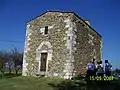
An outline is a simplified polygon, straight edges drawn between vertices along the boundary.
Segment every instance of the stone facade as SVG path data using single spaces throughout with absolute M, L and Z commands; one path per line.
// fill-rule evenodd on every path
M 94 58 L 96 58 L 96 60 L 101 60 L 102 48 L 102 39 L 100 34 L 99 34 L 88 24 L 76 14 L 73 12 L 53 11 L 48 11 L 43 14 L 28 22 L 27 25 L 26 36 L 24 53 L 23 64 L 23 73 L 22 71 L 23 76 L 30 76 L 30 75 L 34 76 L 38 75 L 53 76 L 59 76 L 65 78 L 70 78 L 75 75 L 84 74 L 85 74 L 86 69 L 86 65 L 88 61 Z M 41 53 L 47 53 L 46 68 L 46 70 L 44 71 L 40 71 L 41 64 Z M 45 34 L 45 27 L 48 26 L 48 34 Z

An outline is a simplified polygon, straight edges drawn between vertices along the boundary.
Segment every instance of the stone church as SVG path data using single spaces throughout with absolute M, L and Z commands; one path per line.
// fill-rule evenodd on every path
M 26 32 L 25 43 L 24 51 L 23 66 L 22 75 L 25 76 L 31 76 L 29 75 L 36 76 L 42 75 L 47 76 L 59 76 L 65 78 L 70 78 L 77 75 L 84 74 L 86 73 L 86 64 L 91 60 L 94 58 L 97 60 L 101 60 L 102 54 L 102 36 L 92 28 L 88 20 L 83 19 L 75 13 L 74 12 L 60 11 L 46 11 L 46 12 L 42 14 L 27 22 Z

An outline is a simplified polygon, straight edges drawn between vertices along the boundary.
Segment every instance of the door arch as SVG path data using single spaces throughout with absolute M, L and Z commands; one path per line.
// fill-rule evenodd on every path
M 38 68 L 37 73 L 40 74 L 47 74 L 48 72 L 48 65 L 50 60 L 52 60 L 52 47 L 51 43 L 47 41 L 43 41 L 36 50 L 36 60 L 38 63 Z M 48 47 L 44 49 L 42 48 L 45 44 L 47 46 Z

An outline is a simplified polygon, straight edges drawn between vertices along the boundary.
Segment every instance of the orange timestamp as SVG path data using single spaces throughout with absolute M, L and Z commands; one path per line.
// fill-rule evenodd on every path
M 114 76 L 102 76 L 104 77 L 99 76 L 93 77 L 95 76 L 90 76 L 90 80 L 92 81 L 96 80 L 99 81 L 103 80 L 106 81 L 110 81 L 114 80 Z

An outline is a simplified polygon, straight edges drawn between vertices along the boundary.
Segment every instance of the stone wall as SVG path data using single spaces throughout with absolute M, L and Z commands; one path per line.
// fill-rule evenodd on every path
M 94 31 L 85 23 L 77 17 L 75 16 L 73 16 L 74 30 L 74 32 L 76 36 L 76 43 L 73 47 L 77 49 L 75 50 L 77 51 L 73 52 L 74 60 L 75 61 L 74 64 L 75 67 L 74 70 L 76 73 L 76 75 L 81 74 L 85 74 L 86 72 L 86 66 L 88 62 L 89 61 L 93 59 L 94 57 L 97 61 L 101 60 L 101 36 L 100 36 Z
M 67 49 L 67 47 L 66 43 L 68 38 L 66 32 L 69 29 L 65 28 L 66 23 L 64 22 L 66 18 L 71 18 L 71 14 L 65 13 L 57 13 L 49 12 L 29 22 L 28 23 L 29 27 L 27 29 L 28 33 L 30 33 L 29 39 L 26 39 L 27 44 L 28 46 L 26 47 L 27 53 L 23 56 L 27 58 L 28 59 L 24 59 L 25 62 L 29 64 L 27 65 L 26 66 L 27 69 L 24 71 L 24 74 L 26 70 L 26 74 L 23 75 L 34 75 L 36 74 L 38 70 L 37 70 L 39 66 L 38 65 L 38 64 L 40 62 L 36 61 L 36 50 L 43 41 L 47 41 L 51 43 L 52 47 L 52 60 L 48 62 L 48 67 L 49 75 L 56 75 L 63 76 L 66 74 L 62 72 L 65 68 L 66 62 L 67 61 L 70 55 L 67 53 L 69 53 L 69 49 Z M 43 35 L 42 33 L 42 29 L 46 26 L 48 26 L 49 30 L 49 34 L 47 35 Z M 40 49 L 44 50 L 47 50 L 47 47 L 45 45 Z M 25 63 L 24 66 L 25 68 Z
M 60 76 L 66 78 L 70 78 L 74 75 L 83 74 L 85 74 L 86 70 L 86 65 L 88 61 L 94 58 L 96 58 L 96 60 L 101 60 L 101 37 L 85 23 L 80 19 L 73 13 L 64 12 L 48 12 L 32 20 L 27 23 L 27 28 L 25 44 L 24 56 L 23 65 L 23 76 L 30 75 L 36 76 L 36 74 L 41 74 L 44 72 L 40 72 L 40 53 L 43 52 L 49 52 L 49 54 L 47 60 L 47 70 L 45 74 L 47 76 Z M 46 25 L 47 27 L 48 25 L 48 34 L 46 35 L 43 33 Z

